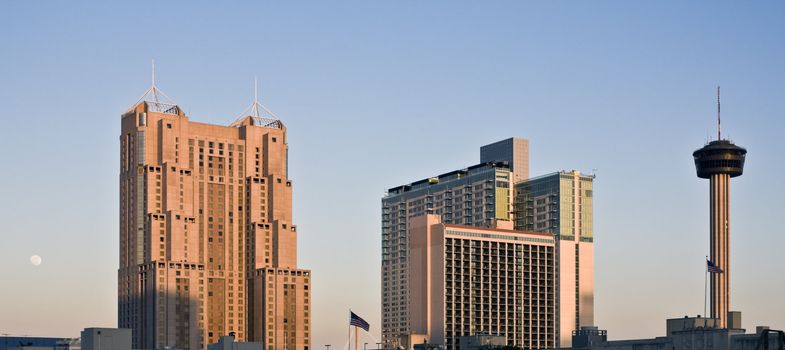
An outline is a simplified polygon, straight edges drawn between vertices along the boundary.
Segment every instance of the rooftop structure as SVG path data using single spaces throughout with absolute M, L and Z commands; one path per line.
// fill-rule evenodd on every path
M 508 163 L 514 175 L 513 182 L 516 183 L 529 178 L 529 140 L 520 138 L 510 138 L 487 145 L 481 147 L 480 152 L 480 163 L 493 162 L 504 162 Z
M 36 348 L 44 348 L 52 350 L 69 350 L 75 348 L 70 345 L 74 344 L 73 339 L 69 338 L 42 337 L 20 336 L 11 336 L 5 335 L 0 337 L 0 350 L 16 350 Z M 78 343 L 76 347 L 77 350 L 79 348 Z
M 208 350 L 264 350 L 264 344 L 260 342 L 237 342 L 233 333 L 229 335 L 220 337 L 217 343 L 210 344 L 208 347 Z
M 116 328 L 86 328 L 81 333 L 81 350 L 128 350 L 132 349 L 132 332 L 130 329 Z
M 259 102 L 258 98 L 257 83 L 256 79 L 254 79 L 254 99 L 251 105 L 245 109 L 237 119 L 229 126 L 238 127 L 248 124 L 258 126 L 274 128 L 283 128 L 283 125 L 279 117 Z
M 756 327 L 755 333 L 748 333 L 742 328 L 740 323 L 725 327 L 720 326 L 719 319 L 700 317 L 686 317 L 682 318 L 667 319 L 667 332 L 665 336 L 647 339 L 613 340 L 607 340 L 607 331 L 595 329 L 583 329 L 574 333 L 572 349 L 595 350 L 772 350 L 785 348 L 785 332 L 777 330 L 771 330 L 767 327 L 763 326 Z M 736 314 L 736 321 L 740 322 L 740 314 Z

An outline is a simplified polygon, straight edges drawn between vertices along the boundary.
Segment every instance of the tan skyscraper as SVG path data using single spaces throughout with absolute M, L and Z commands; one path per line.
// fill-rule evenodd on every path
M 152 349 L 170 347 L 193 350 L 204 349 L 223 335 L 234 332 L 239 341 L 261 341 L 267 349 L 308 349 L 310 345 L 310 271 L 297 268 L 297 233 L 292 221 L 292 184 L 288 177 L 287 164 L 288 150 L 285 125 L 255 100 L 243 116 L 227 127 L 190 121 L 182 110 L 153 85 L 137 103 L 122 115 L 120 143 L 120 265 L 118 273 L 118 326 L 133 329 L 133 348 Z

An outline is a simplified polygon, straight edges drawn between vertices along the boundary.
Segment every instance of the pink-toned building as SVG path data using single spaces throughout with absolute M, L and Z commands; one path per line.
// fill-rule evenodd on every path
M 529 349 L 558 347 L 557 337 L 556 242 L 553 234 L 512 230 L 512 221 L 497 221 L 497 228 L 486 228 L 442 223 L 439 215 L 426 215 L 410 219 L 409 264 L 410 306 L 412 335 L 406 347 L 425 340 L 435 344 L 443 344 L 446 349 L 458 349 L 459 337 L 480 334 L 498 335 L 507 338 L 507 344 Z
M 262 107 L 255 101 L 247 114 L 228 126 L 214 125 L 191 121 L 179 106 L 169 101 L 153 86 L 140 101 L 123 114 L 120 139 L 120 260 L 118 274 L 118 326 L 133 330 L 133 347 L 151 349 L 168 347 L 193 350 L 204 349 L 224 335 L 234 333 L 237 340 L 263 342 L 266 349 L 309 349 L 311 340 L 310 333 L 310 271 L 297 268 L 297 228 L 292 222 L 292 183 L 288 176 L 286 128 L 279 119 L 261 116 Z

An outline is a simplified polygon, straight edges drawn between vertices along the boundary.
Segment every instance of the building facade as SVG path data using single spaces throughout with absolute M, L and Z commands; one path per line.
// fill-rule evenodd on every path
M 555 317 L 542 317 L 543 322 L 552 322 L 556 333 L 552 340 L 544 336 L 548 331 L 532 333 L 529 339 L 520 342 L 528 347 L 568 347 L 571 343 L 572 332 L 581 326 L 593 326 L 593 257 L 592 206 L 593 176 L 582 175 L 578 172 L 561 172 L 532 179 L 528 179 L 529 171 L 528 140 L 511 138 L 480 147 L 482 164 L 389 189 L 382 201 L 382 333 L 384 343 L 389 347 L 405 346 L 426 338 L 414 325 L 421 321 L 412 315 L 412 307 L 422 301 L 411 296 L 411 231 L 410 220 L 431 214 L 438 216 L 444 225 L 461 225 L 482 228 L 506 227 L 521 231 L 547 233 L 553 237 L 555 250 L 553 279 L 555 296 L 554 309 Z M 476 327 L 464 335 L 472 335 L 480 331 Z M 516 344 L 517 339 L 509 339 L 509 344 Z
M 297 268 L 297 231 L 292 222 L 292 183 L 288 176 L 286 128 L 280 120 L 262 117 L 257 100 L 252 107 L 254 112 L 227 126 L 213 125 L 191 121 L 179 106 L 170 101 L 163 102 L 154 85 L 140 101 L 122 115 L 120 146 L 120 264 L 118 272 L 118 322 L 120 327 L 132 329 L 133 348 L 156 348 L 203 349 L 233 331 L 239 341 L 260 341 L 269 349 L 307 349 L 310 345 L 310 271 Z
M 514 206 L 515 228 L 521 230 L 553 233 L 557 240 L 557 289 L 558 297 L 557 310 L 558 314 L 557 325 L 561 347 L 571 347 L 572 332 L 586 326 L 593 326 L 594 319 L 593 258 L 594 253 L 593 238 L 593 175 L 588 176 L 576 171 L 565 172 L 563 171 L 523 181 L 516 184 Z
M 460 338 L 484 334 L 493 335 L 506 340 L 505 344 L 528 349 L 555 348 L 557 337 L 556 327 L 555 240 L 552 234 L 547 233 L 516 231 L 511 229 L 511 222 L 499 222 L 504 228 L 486 228 L 442 223 L 439 215 L 426 215 L 410 219 L 410 250 L 409 281 L 411 293 L 411 333 L 422 335 L 432 343 L 441 344 L 448 350 L 465 349 Z
M 431 213 L 439 215 L 445 223 L 491 227 L 496 220 L 509 220 L 512 207 L 511 186 L 512 174 L 507 165 L 502 163 L 486 163 L 421 180 L 410 184 L 389 189 L 386 196 L 382 200 L 382 330 L 383 342 L 389 346 L 396 346 L 407 341 L 412 331 L 410 323 L 408 272 L 409 219 Z

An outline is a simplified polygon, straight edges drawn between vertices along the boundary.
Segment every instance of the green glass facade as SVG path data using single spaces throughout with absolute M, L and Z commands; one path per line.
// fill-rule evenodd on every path
M 514 221 L 516 229 L 558 234 L 559 239 L 574 240 L 577 232 L 583 241 L 593 239 L 593 208 L 593 176 L 582 175 L 576 176 L 571 172 L 558 172 L 523 181 L 515 185 Z

